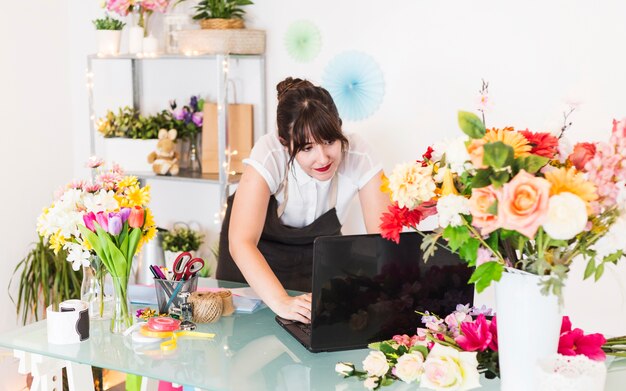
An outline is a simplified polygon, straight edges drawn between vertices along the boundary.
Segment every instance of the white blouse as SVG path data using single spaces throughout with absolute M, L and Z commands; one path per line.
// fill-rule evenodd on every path
M 293 169 L 288 170 L 288 201 L 284 212 L 280 219 L 283 224 L 298 228 L 305 227 L 329 210 L 328 197 L 331 180 L 321 181 L 315 179 L 306 174 L 294 158 Z M 342 161 L 337 171 L 338 182 L 336 210 L 339 221 L 343 225 L 351 201 L 361 188 L 367 184 L 382 168 L 381 162 L 374 156 L 372 149 L 361 136 L 354 134 L 346 134 L 349 144 L 349 148 L 344 154 Z M 273 133 L 264 135 L 257 141 L 252 150 L 249 158 L 245 159 L 244 163 L 253 167 L 266 181 L 272 194 L 276 197 L 279 206 L 284 202 L 284 195 L 283 191 L 276 193 L 284 179 L 286 165 L 289 158 L 286 148 L 281 145 L 277 135 Z

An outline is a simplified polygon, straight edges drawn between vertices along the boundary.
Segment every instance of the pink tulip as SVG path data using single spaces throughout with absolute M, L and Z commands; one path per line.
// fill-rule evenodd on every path
M 487 349 L 493 338 L 492 334 L 489 329 L 489 325 L 484 315 L 480 314 L 474 322 L 464 322 L 460 324 L 462 334 L 455 338 L 455 340 L 464 351 L 474 352 L 472 351 L 483 351 Z
M 90 231 L 95 232 L 95 231 L 94 221 L 96 220 L 96 215 L 92 212 L 90 212 L 83 215 L 83 220 L 85 225 Z
M 95 217 L 96 221 L 100 226 L 103 230 L 107 231 L 108 229 L 108 213 L 102 212 L 102 211 L 97 213 Z

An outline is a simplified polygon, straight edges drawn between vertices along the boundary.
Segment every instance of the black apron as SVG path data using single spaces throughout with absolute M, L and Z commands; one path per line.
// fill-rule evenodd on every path
M 285 225 L 281 222 L 279 216 L 281 216 L 288 199 L 286 179 L 283 185 L 285 199 L 279 209 L 276 198 L 272 195 L 269 201 L 266 218 L 261 236 L 257 247 L 266 260 L 278 279 L 286 289 L 311 292 L 312 275 L 313 245 L 314 240 L 320 236 L 341 235 L 341 226 L 335 210 L 337 186 L 337 174 L 332 179 L 329 195 L 329 210 L 307 226 L 300 228 L 296 228 Z M 216 274 L 217 279 L 247 283 L 230 254 L 228 234 L 233 199 L 234 195 L 229 197 L 226 211 L 220 235 L 218 263 Z

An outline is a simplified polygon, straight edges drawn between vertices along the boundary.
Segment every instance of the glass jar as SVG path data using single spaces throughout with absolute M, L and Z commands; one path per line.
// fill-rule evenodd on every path
M 179 45 L 178 41 L 177 32 L 182 30 L 191 23 L 190 15 L 186 14 L 166 14 L 164 17 L 165 45 L 166 53 L 174 54 L 179 52 Z

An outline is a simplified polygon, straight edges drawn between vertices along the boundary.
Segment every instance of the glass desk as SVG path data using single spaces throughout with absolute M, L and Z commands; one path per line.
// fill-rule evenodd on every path
M 328 353 L 310 353 L 277 324 L 271 311 L 266 308 L 251 314 L 238 314 L 228 317 L 222 317 L 216 324 L 198 324 L 198 331 L 211 332 L 216 334 L 213 341 L 179 338 L 177 350 L 170 353 L 161 353 L 157 345 L 134 345 L 129 337 L 110 334 L 108 321 L 91 322 L 90 339 L 79 344 L 65 345 L 52 345 L 47 343 L 46 322 L 41 321 L 0 335 L 0 346 L 15 350 L 26 370 L 42 370 L 66 365 L 75 390 L 92 390 L 91 366 L 106 368 L 195 387 L 199 390 L 342 390 L 364 390 L 362 382 L 354 378 L 344 379 L 333 371 L 338 361 L 351 361 L 361 368 L 361 363 L 367 354 L 367 349 Z M 610 363 L 606 390 L 622 390 L 626 380 L 626 361 L 617 360 Z M 499 381 L 482 378 L 482 390 L 499 390 Z M 399 382 L 384 390 L 416 390 L 416 386 Z M 51 390 L 44 378 L 36 389 Z

